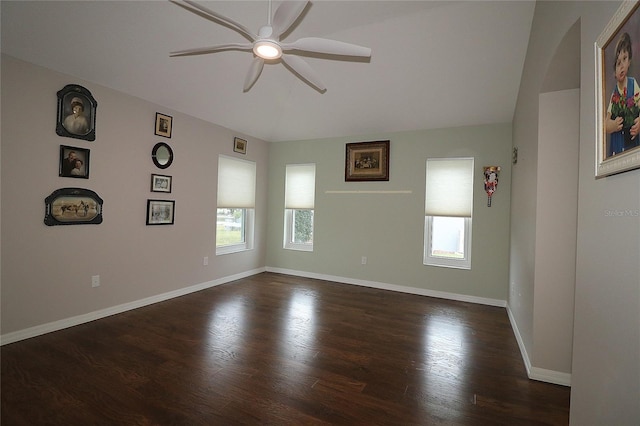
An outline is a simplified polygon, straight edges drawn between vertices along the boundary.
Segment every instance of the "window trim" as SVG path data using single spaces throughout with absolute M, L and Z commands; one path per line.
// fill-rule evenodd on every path
M 465 257 L 461 259 L 448 258 L 430 255 L 432 246 L 432 224 L 434 216 L 429 215 L 425 215 L 424 232 L 424 247 L 423 264 L 429 266 L 443 267 L 470 270 L 471 268 L 472 227 L 472 217 L 464 217 L 464 230 L 465 234 L 464 243 L 464 249 Z

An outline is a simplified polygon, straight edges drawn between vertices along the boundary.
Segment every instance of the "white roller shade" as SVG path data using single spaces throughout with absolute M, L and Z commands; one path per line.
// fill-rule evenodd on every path
M 219 208 L 255 208 L 256 169 L 256 163 L 249 161 L 223 156 L 219 156 L 217 206 Z
M 285 209 L 313 209 L 315 197 L 315 164 L 292 164 L 286 166 L 285 202 Z
M 443 159 L 428 159 L 426 165 L 426 190 L 425 215 L 432 216 L 471 217 L 473 204 L 473 170 L 474 162 L 473 158 L 445 158 Z

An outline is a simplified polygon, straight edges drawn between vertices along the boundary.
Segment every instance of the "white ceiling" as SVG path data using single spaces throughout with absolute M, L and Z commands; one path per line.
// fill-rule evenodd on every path
M 267 141 L 299 140 L 506 122 L 512 121 L 527 47 L 535 3 L 522 1 L 316 1 L 312 2 L 285 41 L 312 36 L 329 38 L 372 48 L 372 58 L 366 61 L 348 61 L 309 55 L 304 58 L 324 81 L 327 89 L 323 94 L 306 84 L 280 63 L 266 65 L 258 81 L 249 92 L 243 93 L 243 83 L 253 56 L 250 52 L 228 51 L 205 55 L 169 58 L 170 51 L 235 42 L 247 42 L 238 33 L 187 11 L 167 1 L 1 1 L 2 52 L 23 60 L 84 79 Z M 204 5 L 256 31 L 267 22 L 268 0 L 255 1 L 201 1 Z M 281 3 L 274 0 L 273 11 Z

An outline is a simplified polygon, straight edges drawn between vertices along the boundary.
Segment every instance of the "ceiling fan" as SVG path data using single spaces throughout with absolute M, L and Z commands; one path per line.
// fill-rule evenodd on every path
M 297 52 L 307 52 L 333 55 L 359 57 L 371 57 L 371 49 L 366 47 L 323 38 L 311 37 L 302 38 L 290 43 L 280 41 L 280 37 L 296 22 L 310 1 L 283 1 L 275 12 L 271 21 L 271 0 L 269 2 L 268 24 L 260 28 L 257 35 L 241 24 L 191 0 L 180 2 L 176 0 L 168 0 L 187 10 L 200 16 L 233 29 L 248 39 L 250 43 L 230 43 L 171 52 L 170 56 L 185 56 L 207 54 L 227 50 L 239 50 L 252 51 L 255 56 L 244 82 L 244 91 L 247 92 L 255 84 L 263 69 L 265 61 L 275 61 L 279 59 L 283 62 L 301 78 L 309 84 L 322 92 L 326 91 L 326 87 L 313 69 L 300 56 L 295 56 Z

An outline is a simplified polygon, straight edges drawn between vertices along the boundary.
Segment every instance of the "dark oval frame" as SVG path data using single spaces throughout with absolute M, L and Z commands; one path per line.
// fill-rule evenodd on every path
M 152 158 L 153 162 L 158 168 L 162 169 L 166 169 L 172 164 L 174 157 L 173 151 L 171 147 L 167 143 L 163 142 L 159 142 L 153 147 L 152 152 Z M 163 164 L 158 161 L 157 154 L 158 150 L 162 147 L 164 147 L 168 150 L 169 158 L 166 164 Z
M 57 120 L 56 133 L 60 136 L 85 140 L 90 141 L 94 141 L 96 137 L 95 129 L 97 102 L 89 90 L 79 85 L 73 84 L 69 84 L 57 92 L 58 101 L 57 112 Z M 84 113 L 88 121 L 89 129 L 87 133 L 83 134 L 76 134 L 69 131 L 64 125 L 64 120 L 71 112 L 71 101 L 74 97 L 78 97 L 83 100 L 86 105 Z

